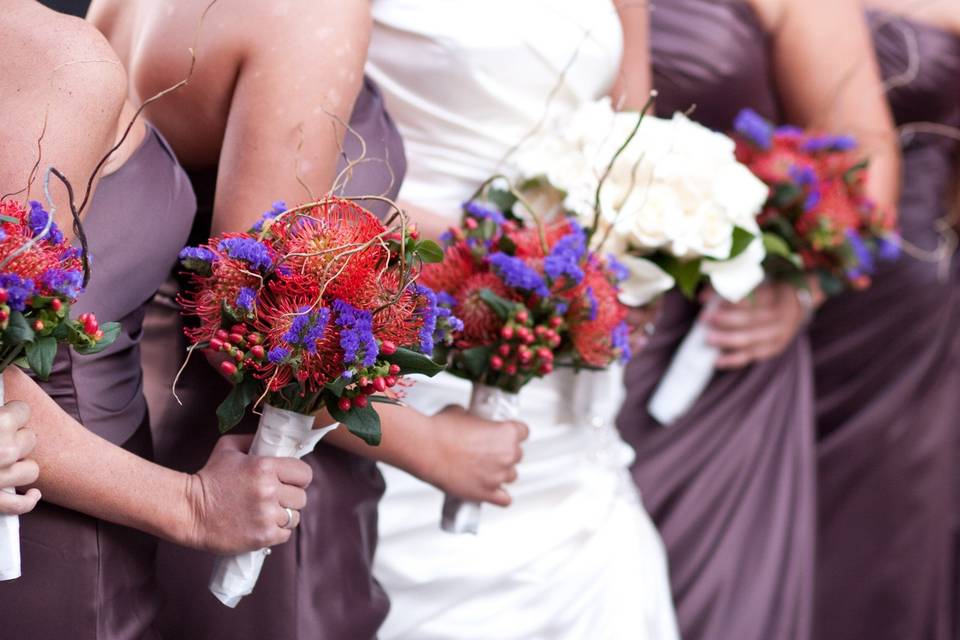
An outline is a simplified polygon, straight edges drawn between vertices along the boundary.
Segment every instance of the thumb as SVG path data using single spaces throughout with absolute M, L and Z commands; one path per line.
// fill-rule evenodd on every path
M 222 436 L 215 445 L 214 451 L 237 451 L 243 453 L 248 453 L 253 440 L 254 436 L 249 434 L 239 434 L 237 435 L 230 435 Z

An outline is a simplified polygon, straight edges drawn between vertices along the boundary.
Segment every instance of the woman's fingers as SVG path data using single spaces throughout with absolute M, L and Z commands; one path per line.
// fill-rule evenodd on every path
M 40 498 L 40 492 L 35 489 L 31 489 L 26 494 L 22 495 L 0 491 L 0 513 L 10 515 L 22 515 L 31 511 L 35 506 Z
M 287 485 L 283 485 L 279 487 L 277 495 L 280 507 L 290 508 L 296 510 L 301 510 L 305 508 L 307 503 L 307 493 L 302 489 Z
M 38 481 L 39 475 L 39 466 L 35 461 L 29 459 L 19 461 L 6 467 L 0 468 L 0 487 L 18 487 L 30 485 Z

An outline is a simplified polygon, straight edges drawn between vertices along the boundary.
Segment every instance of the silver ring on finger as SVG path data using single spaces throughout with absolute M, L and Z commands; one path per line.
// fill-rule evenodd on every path
M 288 507 L 284 507 L 287 517 L 287 519 L 283 525 L 281 525 L 281 528 L 288 529 L 293 529 L 294 515 L 294 511 Z

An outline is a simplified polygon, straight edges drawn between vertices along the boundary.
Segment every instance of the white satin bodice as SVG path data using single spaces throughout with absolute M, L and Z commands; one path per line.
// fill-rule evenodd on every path
M 609 93 L 618 71 L 623 48 L 622 30 L 612 0 L 373 0 L 374 32 L 369 54 L 367 72 L 378 83 L 404 139 L 409 165 L 399 198 L 455 220 L 460 217 L 459 205 L 486 179 L 495 173 L 509 151 L 547 118 L 571 111 L 584 102 L 598 99 Z

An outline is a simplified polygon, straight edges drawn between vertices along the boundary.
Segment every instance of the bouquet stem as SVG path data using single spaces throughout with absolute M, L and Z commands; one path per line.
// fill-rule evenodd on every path
M 21 561 L 19 527 L 19 517 L 15 515 L 0 515 L 0 581 L 12 580 L 21 577 Z M 5 403 L 2 371 L 0 371 L 0 407 Z M 15 493 L 15 489 L 11 487 L 5 487 L 1 490 L 8 493 Z
M 649 414 L 664 426 L 670 426 L 690 409 L 709 384 L 715 372 L 715 362 L 719 352 L 716 348 L 707 344 L 707 329 L 700 315 L 681 344 L 648 403 L 647 408 Z M 704 308 L 704 313 L 713 307 L 709 305 Z
M 474 383 L 468 414 L 489 420 L 499 421 L 516 419 L 519 415 L 519 395 L 501 389 Z M 446 532 L 458 534 L 469 533 L 476 534 L 479 530 L 481 503 L 462 499 L 451 494 L 446 494 L 442 510 L 441 527 Z
M 335 424 L 319 429 L 313 429 L 314 417 L 266 405 L 260 418 L 259 425 L 250 450 L 251 455 L 275 457 L 293 457 L 300 458 L 311 452 L 323 437 L 339 425 Z M 260 550 L 231 556 L 224 556 L 217 558 L 209 585 L 210 591 L 225 605 L 232 608 L 253 591 L 269 549 Z

